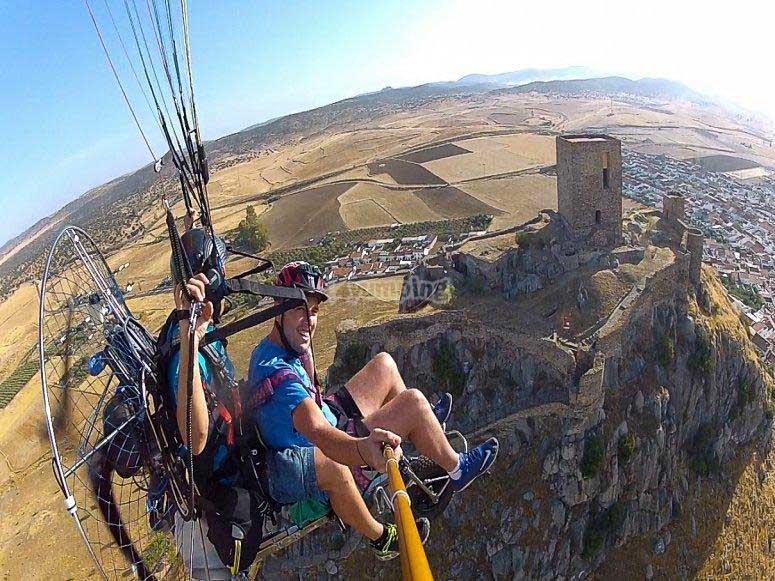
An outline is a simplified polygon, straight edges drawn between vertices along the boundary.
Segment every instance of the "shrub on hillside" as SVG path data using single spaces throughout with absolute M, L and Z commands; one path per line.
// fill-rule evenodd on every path
M 725 277 L 722 281 L 729 293 L 749 307 L 756 311 L 762 308 L 764 302 L 758 290 L 754 287 L 736 284 Z
M 657 361 L 662 368 L 667 368 L 673 361 L 675 357 L 675 347 L 672 339 L 668 335 L 663 335 L 658 340 L 656 344 Z
M 635 439 L 630 433 L 621 437 L 618 442 L 618 459 L 621 466 L 626 466 L 632 458 L 635 448 Z
M 434 301 L 437 306 L 447 307 L 451 305 L 453 302 L 456 294 L 455 290 L 455 286 L 449 281 L 442 289 L 437 292 L 434 298 Z
M 597 475 L 602 467 L 605 455 L 605 448 L 602 436 L 596 434 L 592 434 L 586 438 L 584 450 L 581 465 L 581 471 L 584 478 L 591 478 Z
M 746 377 L 740 376 L 737 383 L 737 403 L 736 401 L 737 412 L 740 412 L 755 400 L 755 390 Z
M 710 340 L 702 327 L 698 327 L 698 331 L 694 350 L 687 359 L 687 366 L 694 377 L 701 377 L 710 374 L 713 370 L 713 361 Z
M 261 252 L 268 246 L 268 234 L 265 226 L 259 220 L 252 205 L 248 205 L 246 209 L 246 217 L 239 223 L 235 240 L 235 244 L 239 247 L 252 252 Z
M 583 541 L 582 558 L 589 559 L 595 556 L 603 546 L 608 536 L 615 533 L 623 524 L 626 518 L 626 508 L 624 504 L 617 501 L 600 513 L 590 518 L 584 533 Z
M 434 375 L 450 394 L 454 397 L 458 397 L 462 394 L 465 387 L 465 377 L 462 370 L 458 364 L 450 346 L 446 343 L 442 341 L 437 352 L 432 361 L 432 371 Z
M 691 441 L 688 448 L 689 458 L 689 467 L 697 474 L 706 477 L 720 472 L 721 466 L 714 449 L 714 426 L 709 422 L 700 426 Z

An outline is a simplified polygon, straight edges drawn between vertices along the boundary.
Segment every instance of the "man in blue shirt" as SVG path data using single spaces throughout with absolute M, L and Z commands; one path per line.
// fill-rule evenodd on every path
M 367 465 L 380 471 L 386 470 L 382 447 L 387 444 L 400 450 L 401 437 L 409 439 L 419 451 L 449 472 L 454 490 L 461 491 L 492 466 L 498 451 L 498 442 L 494 437 L 467 453 L 457 454 L 449 444 L 441 424 L 449 416 L 452 400 L 448 395 L 433 407 L 419 390 L 407 389 L 391 356 L 386 353 L 378 354 L 346 384 L 343 392 L 324 399 L 314 369 L 311 347 L 321 303 L 327 300 L 320 271 L 304 262 L 293 262 L 280 269 L 276 285 L 304 289 L 308 302 L 276 317 L 272 331 L 254 350 L 250 361 L 249 380 L 255 399 L 262 402 L 252 415 L 269 450 L 267 461 L 269 490 L 277 502 L 288 504 L 308 498 L 330 502 L 332 508 L 343 521 L 371 540 L 370 546 L 379 559 L 386 560 L 398 556 L 398 540 L 395 524 L 383 525 L 373 518 L 361 496 L 350 468 Z M 429 534 L 429 524 L 425 518 L 418 523 L 423 542 Z

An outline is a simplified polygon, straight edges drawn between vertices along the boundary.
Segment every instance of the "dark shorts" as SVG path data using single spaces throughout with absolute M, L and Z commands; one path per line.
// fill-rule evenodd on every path
M 343 388 L 333 394 L 329 395 L 324 398 L 332 412 L 337 419 L 337 428 L 354 437 L 365 437 L 370 433 L 363 421 L 363 416 L 355 401 L 346 389 Z

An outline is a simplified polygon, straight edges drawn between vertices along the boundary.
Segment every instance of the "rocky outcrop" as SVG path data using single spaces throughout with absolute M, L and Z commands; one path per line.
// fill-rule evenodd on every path
M 457 402 L 451 420 L 460 431 L 468 432 L 527 408 L 552 403 L 567 404 L 572 385 L 575 364 L 573 352 L 549 339 L 539 339 L 490 326 L 467 317 L 460 311 L 438 312 L 424 317 L 399 319 L 385 325 L 365 328 L 355 332 L 339 334 L 337 357 L 329 373 L 330 382 L 329 389 L 337 389 L 371 357 L 382 351 L 389 352 L 395 360 L 407 385 L 421 389 L 431 398 L 449 390 Z
M 586 267 L 600 268 L 617 267 L 623 262 L 636 263 L 643 259 L 644 249 L 634 241 L 632 245 L 615 248 L 598 248 L 572 236 L 563 218 L 554 210 L 543 210 L 537 217 L 506 233 L 491 233 L 475 238 L 452 249 L 446 249 L 444 254 L 432 258 L 439 266 L 433 267 L 422 265 L 416 269 L 417 275 L 406 277 L 402 291 L 401 312 L 412 312 L 429 301 L 407 300 L 403 297 L 418 297 L 417 289 L 427 289 L 423 296 L 436 289 L 431 283 L 432 279 L 428 272 L 429 268 L 444 268 L 445 276 L 455 285 L 462 285 L 475 289 L 481 293 L 493 291 L 498 292 L 507 300 L 517 299 L 521 296 L 532 294 L 555 283 L 565 274 Z M 493 252 L 489 249 L 482 249 L 478 243 L 485 239 L 508 237 L 511 243 L 508 249 Z
M 451 424 L 477 441 L 494 433 L 502 442 L 502 451 L 493 473 L 453 500 L 445 515 L 436 521 L 427 552 L 439 578 L 575 578 L 599 566 L 611 550 L 644 538 L 655 555 L 665 551 L 671 542 L 669 524 L 676 518 L 687 495 L 704 478 L 720 478 L 729 459 L 768 439 L 772 421 L 764 411 L 766 384 L 772 381 L 759 366 L 746 335 L 714 277 L 709 273 L 702 308 L 674 274 L 644 286 L 644 290 L 591 345 L 577 347 L 493 327 L 457 312 L 442 312 L 422 317 L 401 318 L 381 325 L 340 334 L 335 364 L 329 374 L 333 389 L 376 352 L 391 352 L 408 383 L 429 394 L 450 389 L 456 396 Z M 394 578 L 398 563 L 385 567 L 370 559 L 340 559 L 360 549 L 350 535 L 333 542 L 328 531 L 303 541 L 282 559 L 267 563 L 267 571 L 306 569 L 305 575 L 357 577 Z
M 405 276 L 399 301 L 399 313 L 412 313 L 432 302 L 443 302 L 442 292 L 448 286 L 448 272 L 442 265 L 432 265 L 421 263 L 413 269 Z

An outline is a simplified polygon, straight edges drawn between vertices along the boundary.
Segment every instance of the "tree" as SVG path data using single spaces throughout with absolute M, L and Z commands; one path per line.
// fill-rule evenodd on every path
M 236 245 L 253 252 L 261 252 L 268 246 L 268 234 L 265 226 L 260 222 L 253 206 L 249 204 L 246 209 L 246 217 L 239 224 L 237 230 L 237 235 L 235 241 Z

